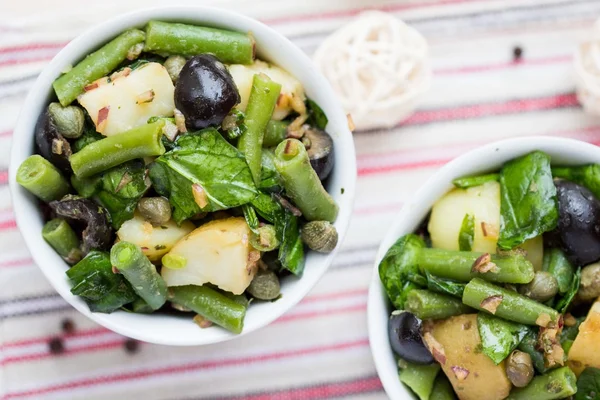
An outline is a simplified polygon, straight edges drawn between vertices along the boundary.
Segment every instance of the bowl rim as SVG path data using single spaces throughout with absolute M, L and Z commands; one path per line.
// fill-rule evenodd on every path
M 72 306 L 96 323 L 127 337 L 156 344 L 181 346 L 205 345 L 235 339 L 268 325 L 295 306 L 316 284 L 329 268 L 342 243 L 348 228 L 353 207 L 356 181 L 356 164 L 354 143 L 347 125 L 346 116 L 329 83 L 314 66 L 309 56 L 279 32 L 259 21 L 239 13 L 216 7 L 202 6 L 159 6 L 140 9 L 119 15 L 97 24 L 82 32 L 64 47 L 41 72 L 25 99 L 14 129 L 9 168 L 9 185 L 17 226 L 33 259 L 56 291 Z M 123 312 L 110 314 L 92 313 L 81 299 L 73 295 L 60 283 L 58 258 L 62 269 L 67 265 L 50 249 L 53 254 L 48 253 L 49 246 L 43 240 L 30 213 L 32 197 L 16 183 L 16 172 L 23 159 L 33 153 L 33 131 L 29 119 L 33 117 L 36 122 L 52 91 L 51 83 L 69 63 L 75 63 L 126 29 L 141 26 L 151 19 L 181 22 L 194 22 L 199 25 L 220 27 L 224 29 L 247 30 L 262 38 L 257 45 L 258 53 L 272 53 L 266 59 L 281 63 L 297 63 L 302 69 L 303 79 L 294 74 L 305 86 L 319 87 L 317 94 L 327 102 L 323 105 L 330 122 L 327 128 L 334 138 L 335 146 L 343 149 L 343 160 L 336 154 L 336 166 L 343 162 L 344 168 L 334 168 L 335 179 L 341 182 L 343 194 L 336 194 L 340 212 L 335 223 L 339 236 L 339 244 L 332 253 L 325 255 L 309 255 L 316 261 L 316 272 L 290 283 L 290 293 L 276 303 L 269 303 L 269 310 L 250 320 L 247 314 L 243 332 L 236 335 L 219 328 L 208 330 L 213 332 L 189 337 L 168 336 L 161 326 L 157 332 L 142 331 L 112 317 Z M 132 321 L 138 317 L 122 317 Z M 311 264 L 307 258 L 307 268 Z
M 505 162 L 535 150 L 556 153 L 565 151 L 572 154 L 564 161 L 557 162 L 564 165 L 578 165 L 594 162 L 600 163 L 600 147 L 578 140 L 559 137 L 529 136 L 506 139 L 494 142 L 473 149 L 447 163 L 426 180 L 396 215 L 378 248 L 369 288 L 367 310 L 367 320 L 370 349 L 378 375 L 387 394 L 392 399 L 414 399 L 413 394 L 398 380 L 398 367 L 388 340 L 387 321 L 389 317 L 389 301 L 380 281 L 378 270 L 378 266 L 390 246 L 402 235 L 412 232 L 427 214 L 433 204 L 440 196 L 436 196 L 431 200 L 432 194 L 440 191 L 442 195 L 452 188 L 452 179 L 471 174 L 477 174 L 497 170 L 496 164 Z M 582 157 L 583 161 L 573 161 L 573 152 Z M 413 209 L 420 206 L 425 211 L 416 213 Z M 472 167 L 476 163 L 489 165 L 478 168 Z M 561 160 L 563 156 L 559 154 L 551 157 Z

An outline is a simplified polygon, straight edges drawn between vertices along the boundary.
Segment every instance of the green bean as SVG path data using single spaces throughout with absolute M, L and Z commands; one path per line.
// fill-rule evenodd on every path
M 459 281 L 467 282 L 471 279 L 477 277 L 493 282 L 516 283 L 522 284 L 530 282 L 534 276 L 534 270 L 532 265 L 522 254 L 502 255 L 490 255 L 489 261 L 495 265 L 487 272 L 478 272 L 474 271 L 474 265 L 484 254 L 476 252 L 466 252 L 429 248 L 423 248 L 419 250 L 417 263 L 422 270 L 436 276 Z
M 271 120 L 267 125 L 263 141 L 263 147 L 267 148 L 276 146 L 287 138 L 287 129 L 290 123 L 286 121 L 281 121 Z
M 224 63 L 229 64 L 250 64 L 254 61 L 255 53 L 255 41 L 251 35 L 232 31 L 177 23 L 170 23 L 158 21 L 150 21 L 146 27 L 146 38 L 144 51 L 166 55 L 194 56 L 203 53 L 212 53 Z
M 66 106 L 74 100 L 84 91 L 84 87 L 96 80 L 107 75 L 123 62 L 127 57 L 131 55 L 132 48 L 144 41 L 145 35 L 143 31 L 135 29 L 131 29 L 123 33 L 93 53 L 87 56 L 68 72 L 56 79 L 53 84 L 54 89 L 59 100 L 62 105 Z
M 56 218 L 51 220 L 45 224 L 42 230 L 42 236 L 60 256 L 72 263 L 78 262 L 81 258 L 82 254 L 79 248 L 80 246 L 80 241 L 76 234 L 67 222 L 63 219 Z
M 408 293 L 405 304 L 405 309 L 409 311 L 421 319 L 444 319 L 452 316 L 464 314 L 472 311 L 469 307 L 464 305 L 460 299 L 426 290 L 413 290 Z
M 517 293 L 497 286 L 476 277 L 466 285 L 463 295 L 463 303 L 476 309 L 490 313 L 507 320 L 529 325 L 536 325 L 536 322 L 542 314 L 546 314 L 554 321 L 558 320 L 559 313 L 553 309 Z
M 196 286 L 190 285 L 186 286 L 169 287 L 168 293 L 170 301 L 188 308 L 214 323 L 222 327 L 235 333 L 241 333 L 246 311 L 246 307 L 236 301 L 217 291 L 206 286 Z
M 154 123 L 143 125 L 117 135 L 111 136 L 91 143 L 70 157 L 71 166 L 75 174 L 79 178 L 85 178 L 99 173 L 128 161 L 139 158 L 162 155 L 165 151 L 161 138 L 164 121 L 160 120 Z
M 438 374 L 434 383 L 432 391 L 429 400 L 455 400 L 456 396 L 452 386 L 451 385 L 445 374 Z
M 568 260 L 563 252 L 559 249 L 547 249 L 544 251 L 543 270 L 548 272 L 555 277 L 558 284 L 559 293 L 562 294 L 566 293 L 569 289 L 575 273 L 575 269 Z
M 509 395 L 507 400 L 548 400 L 563 399 L 575 394 L 577 391 L 576 383 L 577 379 L 573 371 L 567 367 L 561 367 L 545 374 L 534 378 L 529 385 L 523 388 L 514 388 Z
M 261 176 L 261 154 L 264 134 L 267 125 L 270 120 L 281 90 L 281 85 L 273 81 L 266 75 L 261 73 L 254 75 L 252 86 L 245 115 L 245 124 L 247 128 L 242 134 L 238 141 L 238 149 L 244 154 L 253 176 L 256 185 L 259 185 Z
M 16 179 L 18 183 L 37 197 L 46 202 L 57 200 L 69 193 L 69 185 L 58 169 L 47 160 L 39 155 L 33 155 L 25 159 L 18 169 Z
M 439 364 L 424 365 L 409 364 L 399 372 L 399 379 L 406 385 L 422 400 L 428 400 L 432 391 L 435 380 L 440 368 Z
M 140 247 L 129 242 L 121 241 L 116 244 L 112 247 L 110 257 L 112 265 L 128 280 L 136 293 L 155 311 L 159 308 L 166 302 L 166 284 L 153 265 L 143 253 Z
M 275 166 L 281 176 L 282 182 L 288 196 L 293 200 L 295 204 L 302 212 L 305 218 L 309 221 L 321 220 L 325 221 L 334 222 L 337 216 L 339 210 L 338 206 L 324 188 L 317 174 L 311 166 L 307 152 L 303 144 L 299 141 L 295 139 L 287 139 L 278 145 L 275 151 Z
M 454 187 L 461 188 L 465 189 L 470 187 L 479 186 L 485 183 L 492 181 L 499 181 L 499 173 L 491 173 L 489 174 L 481 175 L 458 178 L 453 181 Z

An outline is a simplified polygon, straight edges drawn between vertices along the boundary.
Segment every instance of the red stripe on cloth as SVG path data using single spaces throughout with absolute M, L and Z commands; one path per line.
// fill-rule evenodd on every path
M 579 105 L 575 93 L 567 93 L 543 97 L 523 99 L 518 99 L 501 102 L 486 103 L 431 110 L 425 110 L 417 111 L 410 117 L 400 125 L 409 125 L 463 119 L 487 116 L 502 115 L 523 112 L 527 112 L 553 109 Z
M 309 14 L 305 14 L 292 16 L 261 19 L 261 22 L 268 24 L 278 24 L 294 22 L 311 21 L 325 19 L 329 19 L 354 16 L 364 11 L 375 10 L 390 12 L 407 11 L 413 9 L 426 8 L 449 5 L 467 3 L 482 2 L 482 0 L 438 0 L 436 1 L 421 1 L 410 4 L 394 4 L 369 7 L 363 7 L 351 9 L 337 10 L 325 12 Z
M 362 295 L 366 295 L 368 293 L 368 289 L 364 289 L 355 289 L 341 292 L 327 293 L 317 295 L 313 295 L 302 300 L 300 304 L 308 303 L 317 302 L 325 300 L 332 300 L 342 298 Z
M 323 399 L 345 396 L 349 396 L 373 392 L 382 390 L 382 385 L 380 380 L 377 376 L 373 377 L 358 378 L 350 381 L 323 383 L 306 387 L 288 389 L 256 394 L 250 394 L 239 396 L 224 397 L 219 397 L 220 400 L 275 400 L 284 399 L 288 400 Z
M 282 323 L 302 319 L 309 319 L 314 318 L 354 312 L 359 312 L 366 311 L 366 304 L 360 304 L 356 305 L 321 311 L 315 311 L 301 312 L 290 314 L 285 315 L 276 320 L 274 323 Z
M 5 184 L 7 184 L 8 180 L 8 171 L 6 170 L 1 170 L 0 173 L 0 185 Z
M 17 227 L 16 222 L 14 219 L 13 220 L 9 220 L 3 221 L 0 222 L 0 231 L 9 230 L 15 229 Z
M 333 352 L 349 350 L 368 346 L 368 339 L 364 338 L 359 340 L 292 350 L 235 358 L 207 361 L 201 361 L 156 368 L 140 369 L 136 371 L 115 373 L 88 378 L 84 378 L 22 391 L 8 392 L 1 398 L 5 400 L 46 394 L 110 384 L 113 383 L 144 379 L 153 377 L 208 370 L 231 366 L 238 366 L 299 357 L 326 352 Z
M 9 342 L 0 345 L 0 349 L 7 348 L 21 347 L 35 344 L 46 343 L 57 335 L 51 335 L 53 336 L 38 337 Z M 65 336 L 66 339 L 87 337 L 91 337 L 111 332 L 111 331 L 105 328 L 101 327 L 98 327 L 90 329 L 84 330 L 80 330 L 73 333 Z
M 2 47 L 0 49 L 0 54 L 15 53 L 29 51 L 48 49 L 55 49 L 59 50 L 70 42 L 54 42 L 52 43 L 31 43 L 23 45 L 10 46 Z
M 0 262 L 0 268 L 11 267 L 19 267 L 29 265 L 33 265 L 34 263 L 33 259 L 29 258 L 25 258 L 23 259 L 9 260 Z M 2 345 L 0 345 L 0 348 L 2 348 Z
M 44 56 L 28 58 L 23 58 L 25 59 L 18 58 L 1 61 L 0 62 L 0 67 L 24 64 L 38 62 L 47 61 L 51 60 L 54 56 L 55 55 L 50 55 L 48 56 Z
M 0 132 L 0 137 L 8 137 L 12 136 L 13 131 L 12 130 L 8 130 L 6 131 Z
M 572 61 L 573 57 L 570 55 L 561 55 L 559 56 L 555 56 L 536 59 L 522 59 L 518 61 L 504 62 L 493 64 L 450 67 L 434 69 L 434 74 L 439 75 L 445 75 L 483 72 L 528 66 L 548 65 L 566 63 Z

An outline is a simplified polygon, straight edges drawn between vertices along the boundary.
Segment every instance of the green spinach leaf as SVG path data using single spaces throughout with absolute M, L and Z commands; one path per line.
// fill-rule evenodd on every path
M 558 301 L 555 307 L 554 307 L 558 312 L 563 313 L 566 311 L 575 297 L 579 289 L 581 278 L 581 268 L 578 268 L 572 280 L 571 285 L 569 289 Z
M 271 191 L 278 191 L 280 188 L 280 176 L 274 165 L 274 152 L 269 149 L 263 149 L 261 155 L 261 177 L 259 185 L 259 189 Z
M 473 215 L 469 214 L 465 214 L 465 218 L 464 216 L 458 238 L 460 252 L 461 251 L 471 251 L 473 243 L 474 237 L 474 219 Z
M 507 321 L 485 313 L 479 313 L 477 319 L 479 332 L 481 339 L 483 349 L 483 353 L 487 355 L 496 365 L 502 362 L 519 344 L 528 332 L 527 326 Z
M 250 204 L 244 204 L 246 205 L 242 205 L 242 210 L 247 224 L 251 231 L 258 234 L 257 230 L 259 226 L 259 222 L 258 218 L 254 209 Z
M 139 200 L 150 187 L 150 183 L 146 176 L 146 169 L 143 160 L 134 160 L 111 169 L 101 175 L 102 188 L 96 195 L 101 204 L 107 209 L 111 217 L 111 223 L 115 229 L 119 229 L 122 223 L 132 218 L 136 207 Z
M 234 147 L 225 140 L 217 130 L 210 128 L 199 132 L 182 136 L 176 142 L 177 148 L 158 158 L 155 162 L 162 165 L 162 168 L 151 167 L 150 177 L 158 192 L 167 194 L 174 209 L 173 216 L 176 222 L 180 223 L 185 219 L 189 218 L 201 211 L 214 211 L 237 207 L 252 201 L 258 192 L 254 184 L 250 170 L 243 155 Z M 202 210 L 195 202 L 192 187 L 195 184 L 201 185 L 206 195 L 208 204 Z
M 501 211 L 500 236 L 498 242 L 498 246 L 503 249 L 513 249 L 527 240 L 538 236 L 555 228 L 558 221 L 558 210 L 556 192 L 552 177 L 550 166 L 550 157 L 542 152 L 536 151 L 506 163 L 501 171 L 500 177 L 501 193 Z
M 530 327 L 527 333 L 518 346 L 518 349 L 530 355 L 534 366 L 538 373 L 543 374 L 547 372 L 550 368 L 546 366 L 543 354 L 537 350 L 538 346 L 538 337 L 539 329 Z
M 600 164 L 590 164 L 588 165 L 573 167 L 558 167 L 552 168 L 552 173 L 554 177 L 568 180 L 583 186 L 589 189 L 593 193 L 596 198 L 600 199 Z
M 560 294 L 564 294 L 571 288 L 571 284 L 575 273 L 575 269 L 566 257 L 562 250 L 555 248 L 551 249 L 545 249 L 543 256 L 543 265 L 542 269 L 552 274 L 556 278 Z
M 434 276 L 427 272 L 426 271 L 427 282 L 427 286 L 429 290 L 443 294 L 447 294 L 455 297 L 462 298 L 463 293 L 466 285 L 465 283 L 457 282 L 450 280 Z
M 81 296 L 86 302 L 92 312 L 98 312 L 109 313 L 118 309 L 124 305 L 132 302 L 137 299 L 137 296 L 129 284 L 122 275 L 113 273 L 109 253 L 97 251 L 92 251 L 82 260 L 66 272 L 73 285 L 71 292 L 75 295 Z
M 325 129 L 328 123 L 328 119 L 326 115 L 319 105 L 315 102 L 313 100 L 307 99 L 307 106 L 309 114 L 309 117 L 307 121 L 310 125 L 315 126 L 323 131 Z
M 462 188 L 464 189 L 472 187 L 479 186 L 485 183 L 494 181 L 498 181 L 500 176 L 497 172 L 488 174 L 473 176 L 458 178 L 453 181 L 454 186 L 458 188 Z
M 104 136 L 96 131 L 94 126 L 92 122 L 90 122 L 91 126 L 90 127 L 87 121 L 85 122 L 83 134 L 73 142 L 71 146 L 73 153 L 75 153 L 79 151 L 89 144 L 104 138 Z
M 596 400 L 600 399 L 600 369 L 591 367 L 587 367 L 582 373 L 579 377 L 577 384 L 577 391 L 575 395 L 575 400 Z

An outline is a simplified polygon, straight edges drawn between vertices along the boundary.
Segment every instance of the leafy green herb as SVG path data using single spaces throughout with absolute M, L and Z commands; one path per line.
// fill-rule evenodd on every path
M 529 354 L 532 360 L 534 367 L 540 374 L 544 374 L 550 369 L 546 366 L 543 354 L 537 350 L 538 342 L 538 329 L 529 328 L 527 333 L 518 346 L 519 350 Z
M 94 126 L 92 122 L 86 121 L 82 135 L 72 143 L 71 148 L 74 153 L 79 151 L 89 144 L 104 138 L 104 136 L 96 131 Z
M 255 233 L 258 233 L 259 221 L 255 211 L 253 207 L 249 204 L 243 204 L 242 207 L 243 213 L 246 220 L 246 222 L 251 231 Z
M 582 373 L 579 377 L 577 384 L 577 391 L 575 395 L 575 400 L 596 400 L 600 399 L 600 369 L 591 367 L 587 367 Z
M 87 178 L 79 178 L 75 175 L 71 175 L 71 183 L 73 187 L 77 192 L 81 196 L 87 198 L 93 197 L 102 187 L 102 176 L 98 175 Z
M 474 219 L 473 215 L 469 214 L 465 214 L 465 218 L 464 216 L 458 238 L 460 252 L 461 251 L 471 251 L 473 243 L 474 237 Z
M 225 132 L 228 139 L 233 140 L 238 138 L 247 131 L 247 127 L 244 123 L 245 119 L 245 114 L 241 111 L 234 109 L 230 113 L 226 118 L 222 124 L 222 128 Z
M 159 194 L 168 196 L 171 203 L 174 208 L 173 217 L 177 224 L 201 211 L 216 211 L 240 206 L 249 202 L 256 196 L 257 192 L 248 166 L 243 155 L 234 147 L 225 140 L 217 130 L 210 128 L 193 134 L 184 135 L 177 140 L 177 148 L 161 156 L 155 162 L 163 167 L 151 167 L 150 172 L 150 178 Z M 207 206 L 201 209 L 195 202 L 192 187 L 195 183 L 200 185 L 206 195 Z
M 552 274 L 556 278 L 558 285 L 560 294 L 565 294 L 571 287 L 571 283 L 574 277 L 575 269 L 562 251 L 562 250 L 554 248 L 555 249 L 545 249 L 543 257 L 543 265 L 542 269 Z
M 465 283 L 457 282 L 450 280 L 434 276 L 426 272 L 427 282 L 427 286 L 429 290 L 443 294 L 447 294 L 455 297 L 462 298 L 463 293 L 466 285 Z
M 305 260 L 304 253 L 304 247 L 300 235 L 300 231 L 297 217 L 287 210 L 282 207 L 280 203 L 275 200 L 268 194 L 260 192 L 258 196 L 252 200 L 251 204 L 260 216 L 275 226 L 277 237 L 281 244 L 279 249 L 278 258 L 283 267 L 299 277 L 303 273 Z
M 527 326 L 507 321 L 485 313 L 479 313 L 477 318 L 478 328 L 482 343 L 484 353 L 496 364 L 502 362 L 519 344 L 528 332 Z
M 261 156 L 261 178 L 259 188 L 263 190 L 274 191 L 278 191 L 280 188 L 280 176 L 275 167 L 274 162 L 274 151 L 267 149 L 263 149 Z
M 572 280 L 571 285 L 569 289 L 559 300 L 554 308 L 561 313 L 564 313 L 568 308 L 575 297 L 579 288 L 580 283 L 581 279 L 581 268 L 578 268 Z
M 576 322 L 575 325 L 567 327 L 566 325 L 563 329 L 563 330 L 560 335 L 560 342 L 562 343 L 569 340 L 575 340 L 579 332 L 579 327 L 581 324 L 585 319 L 585 317 L 579 317 L 581 318 L 576 318 Z
M 136 300 L 137 296 L 129 284 L 122 275 L 113 273 L 109 255 L 107 252 L 92 251 L 82 260 L 66 272 L 73 285 L 71 292 L 75 295 L 81 296 L 86 302 L 92 312 L 98 312 L 109 313 L 118 309 L 124 305 L 132 302 Z
M 392 303 L 399 309 L 403 309 L 404 305 L 404 300 L 407 294 L 405 290 L 412 290 L 412 286 L 407 286 L 405 282 L 411 282 L 418 286 L 427 286 L 427 279 L 421 275 L 416 263 L 412 259 L 425 244 L 422 238 L 417 235 L 412 234 L 403 236 L 394 243 L 387 252 L 379 265 L 379 272 L 380 278 Z
M 596 198 L 600 199 L 600 164 L 590 164 L 588 165 L 573 167 L 558 167 L 552 168 L 552 173 L 555 178 L 562 178 L 583 186 L 589 189 L 593 193 Z
M 139 200 L 150 187 L 150 183 L 146 178 L 146 169 L 143 160 L 134 160 L 111 169 L 101 175 L 102 188 L 97 194 L 97 198 L 101 203 L 109 212 L 112 224 L 115 229 L 119 229 L 122 223 L 132 218 L 136 207 Z
M 504 165 L 500 173 L 501 196 L 501 218 L 500 237 L 498 241 L 498 246 L 503 249 L 512 249 L 529 239 L 536 237 L 555 228 L 558 221 L 558 210 L 556 192 L 550 168 L 550 157 L 542 152 L 536 151 L 511 161 Z
M 497 172 L 488 174 L 473 176 L 458 178 L 453 181 L 454 186 L 458 188 L 462 188 L 464 189 L 468 188 L 482 185 L 488 182 L 498 181 L 500 176 Z
M 328 123 L 328 119 L 326 115 L 319 105 L 315 102 L 313 100 L 307 99 L 307 106 L 309 114 L 309 117 L 307 121 L 310 125 L 315 126 L 323 131 L 325 129 Z

